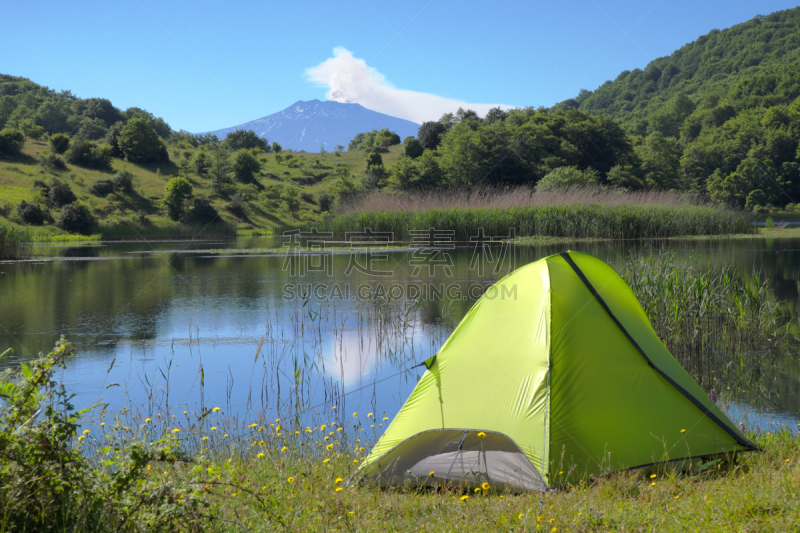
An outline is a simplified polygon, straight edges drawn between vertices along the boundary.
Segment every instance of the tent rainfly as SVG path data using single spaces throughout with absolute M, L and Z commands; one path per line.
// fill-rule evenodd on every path
M 426 371 L 393 421 L 354 476 L 377 486 L 461 484 L 472 487 L 488 483 L 497 490 L 544 490 L 590 476 L 661 463 L 757 449 L 710 399 L 660 341 L 630 287 L 609 265 L 589 255 L 568 251 L 525 265 L 496 283 L 471 309 L 435 357 L 425 361 Z

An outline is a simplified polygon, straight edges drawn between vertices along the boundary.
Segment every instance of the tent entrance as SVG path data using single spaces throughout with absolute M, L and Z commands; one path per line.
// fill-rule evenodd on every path
M 458 429 L 429 430 L 414 435 L 368 466 L 364 474 L 365 481 L 382 487 L 403 485 L 422 486 L 438 486 L 442 485 L 476 487 L 486 483 L 496 490 L 547 490 L 541 476 L 524 452 L 507 436 L 498 432 Z

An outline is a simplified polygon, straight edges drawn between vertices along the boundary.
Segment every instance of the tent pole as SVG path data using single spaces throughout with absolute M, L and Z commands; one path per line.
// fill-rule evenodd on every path
M 446 487 L 453 467 L 462 449 L 463 443 L 469 431 L 465 430 L 458 444 L 458 447 L 455 455 L 446 475 L 444 485 Z

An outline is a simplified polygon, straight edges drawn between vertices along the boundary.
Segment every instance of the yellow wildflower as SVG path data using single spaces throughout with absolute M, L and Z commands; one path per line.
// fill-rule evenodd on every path
M 217 429 L 217 427 L 215 426 L 213 427 L 211 427 L 212 432 L 213 431 L 216 431 Z
M 652 479 L 654 479 L 658 476 L 655 474 L 656 473 L 650 475 L 651 480 Z
M 470 497 L 467 495 L 465 495 L 460 498 L 460 501 L 465 501 Z
M 145 421 L 147 423 L 148 423 L 152 420 L 150 418 L 146 418 Z
M 282 452 L 285 452 L 288 448 L 285 446 L 284 445 L 281 449 Z
M 323 463 L 329 463 L 330 461 L 329 457 L 328 459 L 327 457 L 324 461 L 323 459 Z
M 384 417 L 383 419 L 384 421 L 388 421 L 388 417 Z
M 335 480 L 335 484 L 338 484 L 342 482 L 344 480 L 340 477 L 337 477 Z
M 220 410 L 220 408 L 218 407 L 214 407 L 213 410 L 215 412 L 219 412 Z
M 147 469 L 148 471 L 152 470 L 152 468 L 151 464 L 149 464 L 147 465 Z
M 480 431 L 477 435 L 480 438 L 484 438 L 486 436 L 485 432 Z
M 179 428 L 175 428 L 171 431 L 174 433 L 178 433 L 180 430 Z
M 489 490 L 490 486 L 488 482 L 484 482 L 483 484 L 482 482 L 481 488 L 485 491 Z
M 83 434 L 86 435 L 90 433 L 90 431 L 91 430 L 87 429 L 83 431 Z
M 258 458 L 262 458 L 266 455 L 263 453 L 258 453 L 257 456 Z
M 336 492 L 343 490 L 343 488 L 341 487 L 336 487 L 335 489 L 335 493 Z
M 326 446 L 326 449 L 331 450 L 333 449 L 333 444 L 330 444 Z
M 372 417 L 373 415 L 373 413 L 369 412 L 371 413 L 368 413 L 367 417 Z
M 680 433 L 681 432 L 683 435 L 686 431 L 685 429 L 681 429 Z
M 209 437 L 205 436 L 200 440 L 204 441 L 208 439 L 208 438 Z
M 291 477 L 291 476 L 286 480 L 290 483 L 293 483 L 295 481 L 294 477 Z

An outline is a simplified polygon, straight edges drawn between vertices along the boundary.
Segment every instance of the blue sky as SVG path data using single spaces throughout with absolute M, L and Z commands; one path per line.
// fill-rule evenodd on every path
M 197 132 L 232 126 L 279 111 L 297 100 L 326 99 L 332 89 L 340 101 L 355 101 L 370 108 L 418 121 L 437 119 L 443 109 L 460 103 L 517 106 L 547 106 L 576 95 L 581 88 L 593 89 L 623 70 L 643 67 L 651 60 L 668 54 L 714 28 L 722 29 L 759 15 L 796 6 L 780 0 L 739 1 L 597 0 L 514 2 L 482 2 L 439 0 L 304 2 L 276 2 L 212 0 L 32 1 L 13 2 L 3 1 L 0 40 L 0 72 L 24 77 L 59 90 L 68 89 L 80 97 L 107 97 L 119 108 L 142 107 L 168 121 L 173 128 Z

